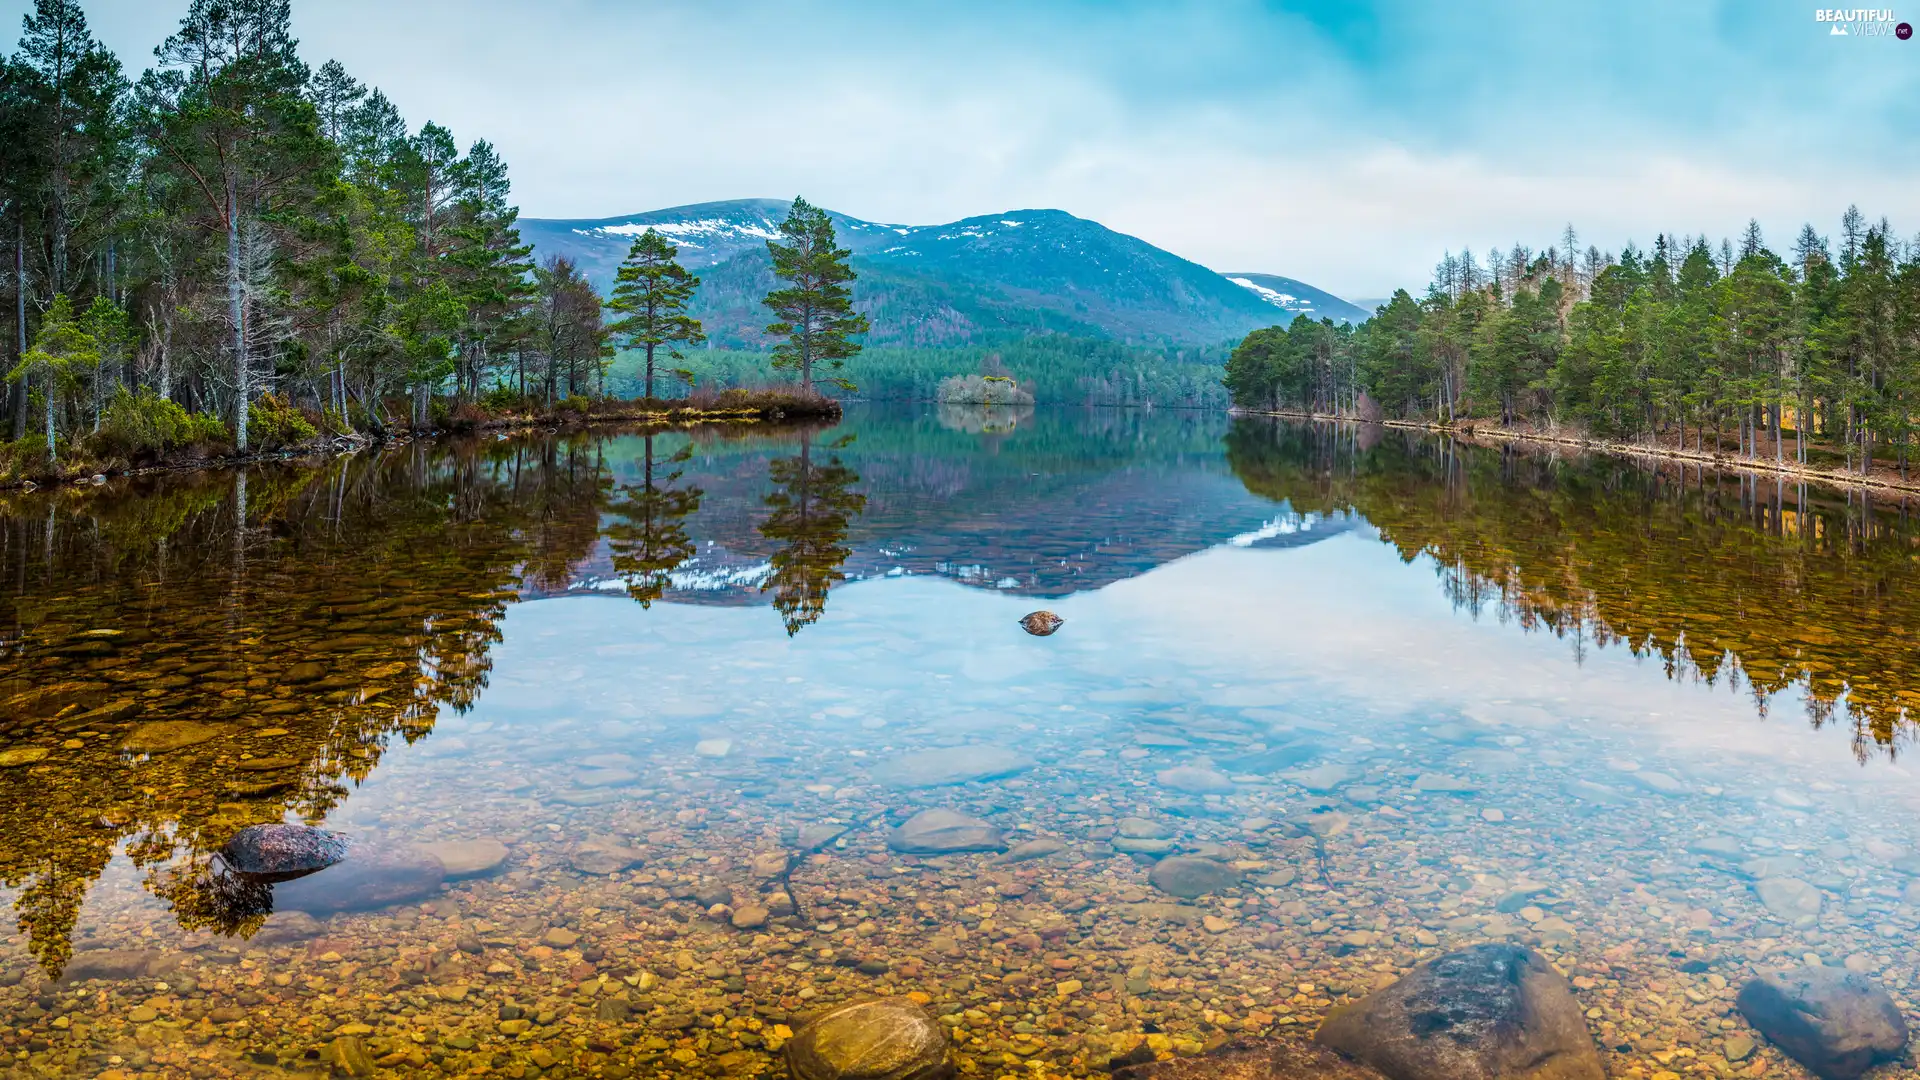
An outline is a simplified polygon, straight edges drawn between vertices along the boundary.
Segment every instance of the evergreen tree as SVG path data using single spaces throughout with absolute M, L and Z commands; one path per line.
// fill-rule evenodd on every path
M 56 294 L 43 320 L 32 347 L 7 377 L 14 380 L 35 379 L 43 400 L 46 452 L 49 465 L 55 464 L 57 442 L 56 419 L 62 392 L 76 382 L 83 373 L 98 366 L 100 360 L 97 341 L 75 317 L 69 299 L 63 294 Z
M 763 301 L 779 318 L 765 329 L 768 334 L 787 338 L 772 349 L 772 364 L 778 369 L 798 369 L 803 393 L 812 393 L 815 364 L 835 371 L 862 347 L 851 339 L 870 330 L 867 316 L 853 312 L 850 284 L 856 276 L 849 264 L 851 250 L 838 247 L 829 215 L 797 197 L 781 228 L 781 241 L 767 240 L 776 276 L 790 284 L 769 293 Z M 842 389 L 852 389 L 842 379 Z
M 683 358 L 677 346 L 698 344 L 706 339 L 699 321 L 686 313 L 700 280 L 676 262 L 678 248 L 651 227 L 635 240 L 616 275 L 616 283 L 606 307 L 622 317 L 608 328 L 623 338 L 628 348 L 644 350 L 644 398 L 653 400 L 656 350 L 665 346 L 673 359 Z

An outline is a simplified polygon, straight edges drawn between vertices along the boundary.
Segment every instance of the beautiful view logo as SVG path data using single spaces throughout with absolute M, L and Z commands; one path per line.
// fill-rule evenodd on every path
M 1904 41 L 1911 37 L 1912 29 L 1909 23 L 1896 23 L 1892 8 L 1877 9 L 1815 9 L 1816 23 L 1830 24 L 1829 36 L 1892 36 Z

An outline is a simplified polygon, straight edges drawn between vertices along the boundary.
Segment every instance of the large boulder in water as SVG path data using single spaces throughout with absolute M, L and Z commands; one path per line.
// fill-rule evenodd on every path
M 892 787 L 909 789 L 952 785 L 1007 776 L 1031 768 L 1034 763 L 1023 755 L 1002 747 L 980 744 L 909 753 L 882 763 L 873 770 L 873 778 L 878 782 Z
M 1315 1041 L 1375 1068 L 1392 1080 L 1604 1080 L 1605 1073 L 1579 1007 L 1565 981 L 1538 953 L 1514 945 L 1490 944 L 1463 949 L 1420 964 L 1400 980 L 1358 1002 L 1332 1011 L 1315 1035 Z
M 911 854 L 940 854 L 975 851 L 1003 850 L 1006 846 L 1003 831 L 988 822 L 946 809 L 930 809 L 919 812 L 889 833 L 886 843 L 895 851 Z
M 430 851 L 408 845 L 355 844 L 345 859 L 328 869 L 277 885 L 273 893 L 275 910 L 305 911 L 314 914 L 372 910 L 436 896 L 445 877 L 445 867 Z
M 334 865 L 347 857 L 352 845 L 347 838 L 317 827 L 292 824 L 263 824 L 244 828 L 229 839 L 219 852 L 222 861 L 234 871 L 267 881 L 285 881 L 311 874 Z
M 948 1039 L 944 1028 L 917 1005 L 901 996 L 845 1004 L 825 1011 L 803 1025 L 786 1045 L 787 1064 L 794 1080 L 933 1080 L 952 1076 Z
M 1878 1064 L 1900 1057 L 1909 1035 L 1904 1017 L 1887 993 L 1864 974 L 1822 966 L 1763 974 L 1743 986 L 1735 1004 L 1746 1020 L 1788 1055 L 1825 1080 L 1851 1080 Z

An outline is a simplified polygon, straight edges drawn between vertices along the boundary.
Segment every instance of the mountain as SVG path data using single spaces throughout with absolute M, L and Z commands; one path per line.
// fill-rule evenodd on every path
M 1242 273 L 1229 272 L 1224 275 L 1228 280 L 1249 290 L 1262 299 L 1292 315 L 1306 315 L 1312 319 L 1332 318 L 1337 322 L 1360 323 L 1371 317 L 1372 310 L 1348 301 L 1294 279 L 1276 275 L 1246 272 Z
M 1356 318 L 1328 294 L 1283 277 L 1238 275 L 1252 282 L 1286 282 L 1272 297 L 1131 236 L 1058 210 L 1028 209 L 974 217 L 942 225 L 916 226 L 872 222 L 829 211 L 842 243 L 854 252 L 857 306 L 874 324 L 868 343 L 929 346 L 986 342 L 1010 336 L 1051 333 L 1143 344 L 1219 344 L 1282 320 L 1274 308 Z M 651 226 L 679 245 L 681 260 L 703 277 L 695 312 L 719 346 L 757 348 L 767 344 L 761 330 L 770 317 L 759 301 L 775 282 L 764 241 L 776 237 L 789 203 L 755 199 L 696 204 L 615 218 L 579 220 L 521 219 L 521 234 L 541 259 L 554 253 L 572 258 L 604 291 L 633 239 Z

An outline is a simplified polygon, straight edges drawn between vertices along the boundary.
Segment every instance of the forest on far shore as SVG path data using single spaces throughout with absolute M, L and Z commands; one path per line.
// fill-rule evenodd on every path
M 1448 423 L 1481 422 L 1808 463 L 1829 458 L 1865 473 L 1877 456 L 1906 474 L 1920 391 L 1920 239 L 1904 243 L 1886 220 L 1870 224 L 1857 208 L 1849 208 L 1834 241 L 1805 225 L 1785 258 L 1769 249 L 1756 222 L 1738 242 L 1660 235 L 1648 251 L 1629 246 L 1617 257 L 1590 247 L 1581 255 L 1571 225 L 1559 244 L 1536 255 L 1521 245 L 1480 262 L 1471 252 L 1444 257 L 1424 297 L 1401 291 L 1357 329 L 1303 319 L 1249 334 L 1228 359 L 1226 382 L 1235 404 L 1246 408 Z

